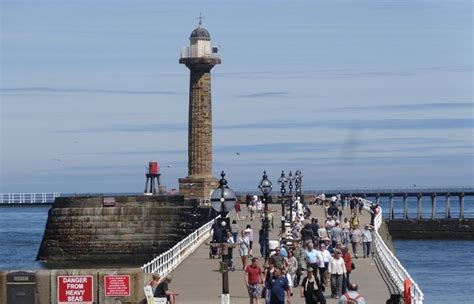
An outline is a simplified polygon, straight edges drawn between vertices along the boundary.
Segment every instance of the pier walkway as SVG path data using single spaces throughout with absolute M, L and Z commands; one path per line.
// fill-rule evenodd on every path
M 202 244 L 195 252 L 190 255 L 172 272 L 173 279 L 169 289 L 179 293 L 177 303 L 220 303 L 222 290 L 222 276 L 219 270 L 219 259 L 209 259 L 209 246 Z M 359 291 L 365 298 L 368 303 L 384 303 L 390 297 L 390 293 L 379 272 L 372 257 L 366 258 L 352 259 L 357 268 L 351 273 L 351 282 L 359 284 Z M 234 264 L 237 270 L 229 272 L 230 303 L 249 303 L 248 295 L 246 290 L 241 260 L 237 249 L 234 249 Z M 238 221 L 239 229 L 244 229 L 247 224 L 251 225 L 254 232 L 253 252 L 255 256 L 260 256 L 259 252 L 258 232 L 260 228 L 260 220 L 248 221 L 247 219 L 243 221 Z M 281 224 L 281 205 L 271 203 L 268 208 L 274 212 L 274 219 L 275 229 L 270 231 L 270 239 L 276 240 L 279 228 Z M 318 218 L 320 225 L 324 223 L 324 211 L 322 206 L 311 205 L 312 217 Z M 300 297 L 299 287 L 295 287 L 291 303 L 304 303 L 304 299 Z M 361 226 L 370 222 L 370 215 L 364 209 L 361 219 Z M 337 303 L 337 300 L 330 298 L 330 287 L 328 286 L 325 293 L 328 303 Z M 343 217 L 349 217 L 351 209 L 345 208 Z M 244 204 L 241 214 L 246 215 L 248 214 Z M 235 212 L 230 212 L 231 219 L 235 219 Z M 262 268 L 263 257 L 258 262 Z M 307 274 L 303 272 L 303 277 Z

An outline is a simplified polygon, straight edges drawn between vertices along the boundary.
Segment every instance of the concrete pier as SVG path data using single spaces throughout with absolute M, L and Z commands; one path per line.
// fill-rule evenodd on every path
M 170 285 L 171 290 L 181 293 L 177 298 L 178 303 L 194 303 L 198 304 L 219 303 L 222 290 L 222 277 L 219 271 L 219 259 L 209 259 L 209 246 L 202 245 L 173 272 L 173 281 Z M 358 283 L 360 292 L 366 299 L 368 303 L 383 303 L 390 298 L 390 293 L 382 277 L 377 268 L 373 258 L 352 259 L 357 268 L 351 274 L 351 281 Z M 237 270 L 229 273 L 230 291 L 230 303 L 249 303 L 248 295 L 245 286 L 241 260 L 237 250 L 234 248 L 234 264 Z M 261 225 L 259 220 L 249 221 L 238 221 L 239 228 L 244 229 L 247 224 L 251 225 L 254 231 L 253 255 L 259 257 L 258 231 Z M 270 239 L 278 239 L 277 235 L 279 231 L 281 208 L 280 204 L 272 204 L 268 206 L 273 212 L 275 229 L 270 232 Z M 320 224 L 324 224 L 324 212 L 322 207 L 314 205 L 310 207 L 314 217 L 318 219 Z M 299 296 L 299 286 L 294 291 L 294 295 L 291 301 L 292 304 L 304 303 L 304 299 Z M 365 211 L 361 216 L 361 224 L 370 223 L 370 217 Z M 331 288 L 327 287 L 325 294 L 328 299 L 328 303 L 338 303 L 335 299 L 329 298 Z M 344 211 L 344 216 L 349 216 L 350 211 L 348 207 Z M 248 214 L 244 205 L 242 215 Z M 235 213 L 231 212 L 231 219 L 235 219 Z M 260 267 L 264 260 L 260 258 Z

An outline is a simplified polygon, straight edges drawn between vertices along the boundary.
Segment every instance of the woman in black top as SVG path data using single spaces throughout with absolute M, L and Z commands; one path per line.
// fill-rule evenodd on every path
M 307 267 L 307 276 L 303 280 L 301 286 L 301 297 L 305 297 L 305 304 L 315 304 L 319 303 L 324 304 L 327 303 L 323 294 L 323 289 L 322 291 L 323 286 L 319 283 L 318 279 L 314 276 L 312 267 Z

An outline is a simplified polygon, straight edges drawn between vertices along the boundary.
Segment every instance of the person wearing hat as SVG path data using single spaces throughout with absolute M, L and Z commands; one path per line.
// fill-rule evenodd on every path
M 363 248 L 364 258 L 369 257 L 370 257 L 371 252 L 372 234 L 372 226 L 366 223 L 365 228 L 362 232 L 362 233 Z
M 327 303 L 323 293 L 324 289 L 317 278 L 314 274 L 314 269 L 311 267 L 307 267 L 307 276 L 303 279 L 300 290 L 300 296 L 305 299 L 305 303 L 308 304 Z

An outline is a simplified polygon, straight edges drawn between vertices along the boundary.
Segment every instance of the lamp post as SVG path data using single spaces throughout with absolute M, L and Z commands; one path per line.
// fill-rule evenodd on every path
M 282 212 L 281 221 L 281 234 L 282 242 L 284 242 L 286 234 L 286 230 L 285 223 L 286 223 L 285 216 L 285 195 L 286 191 L 285 187 L 288 182 L 288 181 L 283 170 L 282 171 L 280 178 L 279 177 L 278 182 L 280 185 L 280 190 L 282 198 L 281 203 Z
M 288 185 L 289 189 L 289 195 L 292 195 L 293 185 L 294 178 L 291 171 L 290 170 L 288 178 L 289 186 Z
M 221 178 L 219 181 L 219 186 L 211 194 L 210 198 L 213 209 L 220 213 L 221 217 L 221 228 L 223 226 L 222 223 L 226 223 L 225 224 L 226 229 L 224 229 L 223 233 L 230 228 L 230 222 L 228 218 L 226 218 L 227 214 L 234 208 L 237 198 L 235 194 L 232 189 L 227 186 L 227 181 L 223 170 L 221 174 Z M 222 283 L 222 288 L 221 303 L 226 304 L 230 303 L 229 283 L 229 279 L 228 272 L 229 271 L 228 264 L 224 257 L 224 254 L 222 254 Z M 224 250 L 226 245 L 221 244 L 221 248 Z
M 295 178 L 296 196 L 299 197 L 302 195 L 301 185 L 302 187 L 302 178 L 303 176 L 300 170 L 297 170 L 295 174 Z
M 268 209 L 268 193 L 269 195 L 272 189 L 272 185 L 271 181 L 267 178 L 266 171 L 264 171 L 262 179 L 259 185 L 259 188 L 263 194 L 264 210 L 264 220 L 263 224 L 265 239 L 266 237 L 265 244 L 265 259 L 267 260 L 269 257 L 269 230 Z

